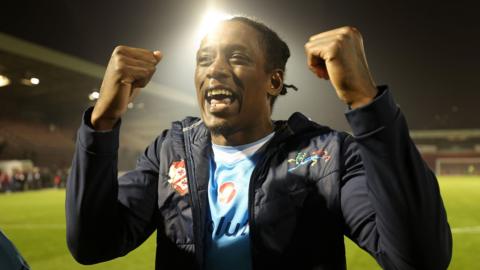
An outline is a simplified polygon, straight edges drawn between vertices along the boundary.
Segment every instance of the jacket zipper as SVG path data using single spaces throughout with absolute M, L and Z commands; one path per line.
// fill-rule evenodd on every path
M 249 221 L 248 219 L 249 227 L 250 248 L 252 269 L 255 269 L 255 253 L 254 246 L 255 236 L 254 238 L 255 230 L 254 212 L 255 188 L 255 179 L 257 178 L 258 170 L 259 172 L 261 166 L 256 166 L 250 178 L 249 187 L 248 197 L 248 201 Z M 262 158 L 262 162 L 263 164 L 263 160 Z
M 255 269 L 255 254 L 254 250 L 255 232 L 254 208 L 255 201 L 255 195 L 256 183 L 258 183 L 258 177 L 266 168 L 264 166 L 276 150 L 272 149 L 271 150 L 270 141 L 269 144 L 262 159 L 258 162 L 250 178 L 249 187 L 248 200 L 249 222 L 249 230 L 251 258 L 252 264 L 252 269 Z M 276 131 L 280 133 L 280 130 Z
M 193 222 L 194 242 L 195 246 L 195 253 L 200 270 L 204 268 L 203 260 L 203 238 L 201 234 L 201 230 L 199 229 L 199 225 L 201 221 L 199 214 L 200 208 L 200 203 L 197 192 L 196 186 L 194 183 L 195 175 L 193 169 L 193 162 L 190 139 L 189 135 L 189 131 L 186 131 L 184 135 L 185 140 L 184 141 L 186 153 L 186 171 L 187 175 L 189 192 L 191 197 L 192 210 Z

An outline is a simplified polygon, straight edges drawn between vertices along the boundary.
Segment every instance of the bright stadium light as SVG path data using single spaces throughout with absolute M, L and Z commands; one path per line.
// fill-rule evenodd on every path
M 89 97 L 88 95 L 89 100 L 93 101 L 98 99 L 100 94 L 99 93 L 98 91 L 93 91 L 93 92 L 89 94 Z
M 30 83 L 33 85 L 38 85 L 40 82 L 39 78 L 33 77 L 31 78 L 30 79 Z
M 0 74 L 0 87 L 3 87 L 8 85 L 12 82 L 11 81 L 7 76 L 3 75 Z
M 20 83 L 26 86 L 30 86 L 30 87 L 38 85 L 40 83 L 40 79 L 34 76 L 31 76 L 28 71 L 25 76 L 21 79 L 20 78 Z
M 218 25 L 219 22 L 232 18 L 233 16 L 224 12 L 219 11 L 214 9 L 209 9 L 205 14 L 202 21 L 199 26 L 197 33 L 197 37 L 196 40 L 199 45 L 200 43 L 202 38 L 217 25 Z

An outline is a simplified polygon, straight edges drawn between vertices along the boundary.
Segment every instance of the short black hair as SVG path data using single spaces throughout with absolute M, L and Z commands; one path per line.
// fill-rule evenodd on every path
M 279 37 L 277 33 L 270 28 L 264 24 L 252 18 L 247 17 L 243 16 L 235 16 L 225 21 L 227 22 L 231 21 L 234 22 L 241 22 L 246 24 L 252 27 L 258 31 L 261 37 L 261 43 L 263 47 L 265 55 L 265 71 L 270 72 L 276 69 L 280 69 L 285 72 L 286 63 L 290 55 L 290 51 L 288 45 Z M 279 95 L 285 95 L 287 92 L 287 87 L 291 87 L 296 90 L 295 86 L 284 84 L 282 89 Z M 271 96 L 270 103 L 272 108 L 276 100 L 277 96 Z

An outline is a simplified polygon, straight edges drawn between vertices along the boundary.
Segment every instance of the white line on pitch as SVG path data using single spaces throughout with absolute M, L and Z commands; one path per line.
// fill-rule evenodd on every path
M 480 233 L 480 226 L 475 226 L 473 227 L 461 227 L 453 228 L 451 229 L 452 233 Z
M 25 229 L 29 230 L 38 229 L 65 229 L 67 225 L 63 224 L 1 224 L 0 227 L 0 229 Z

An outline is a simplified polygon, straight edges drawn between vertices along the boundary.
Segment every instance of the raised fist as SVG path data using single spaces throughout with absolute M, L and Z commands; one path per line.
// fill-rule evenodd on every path
M 114 49 L 107 67 L 100 90 L 100 96 L 95 106 L 91 116 L 91 123 L 96 130 L 104 130 L 111 129 L 125 112 L 129 103 L 133 100 L 140 90 L 147 85 L 156 70 L 156 66 L 162 58 L 161 51 L 151 51 L 143 49 L 124 46 L 119 46 Z
M 362 37 L 360 33 L 356 28 L 350 27 L 342 27 L 312 36 L 305 45 L 305 49 L 307 57 L 308 68 L 319 77 L 330 80 L 336 90 L 337 94 L 342 101 L 354 108 L 367 104 L 376 96 L 377 90 L 369 70 L 364 50 Z

